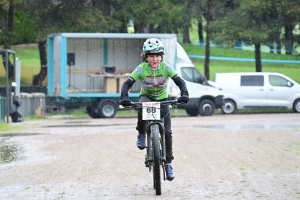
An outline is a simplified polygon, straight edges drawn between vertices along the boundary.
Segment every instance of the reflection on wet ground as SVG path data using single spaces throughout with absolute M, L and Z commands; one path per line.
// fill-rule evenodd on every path
M 17 160 L 18 156 L 17 157 L 18 153 L 19 149 L 18 149 L 16 144 L 9 143 L 5 143 L 5 141 L 8 139 L 2 139 L 0 142 L 0 164 L 4 163 L 8 163 Z
M 13 162 L 19 159 L 21 154 L 22 148 L 16 144 L 7 142 L 11 137 L 27 136 L 38 135 L 42 133 L 2 133 L 4 134 L 0 134 L 0 164 Z
M 47 127 L 51 128 L 52 126 L 52 128 L 59 127 L 63 128 L 78 127 L 83 127 L 81 128 L 88 127 L 109 127 L 114 126 L 112 127 L 121 126 L 126 126 L 128 125 L 120 124 L 62 124 L 60 125 L 50 125 L 44 126 L 42 127 Z
M 0 137 L 10 137 L 25 136 L 38 135 L 41 133 L 2 133 L 4 134 L 0 134 Z
M 293 129 L 300 130 L 300 124 L 226 124 L 222 125 L 197 125 L 192 127 L 195 128 L 201 128 L 210 129 L 229 130 L 242 130 L 261 129 Z
M 74 124 L 72 123 L 80 124 L 89 123 L 92 121 L 68 121 L 65 123 L 69 123 Z
M 229 130 L 240 130 L 261 129 L 288 129 L 290 128 L 300 130 L 300 124 L 220 124 L 216 125 L 195 125 L 191 127 L 194 128 L 201 128 L 210 129 Z M 81 124 L 71 124 L 51 125 L 44 126 L 42 127 L 55 128 L 60 128 L 83 127 L 81 128 L 90 127 L 112 127 L 116 128 L 116 129 L 120 127 L 124 128 L 124 126 L 132 126 L 130 123 L 129 125 L 123 124 L 89 124 L 87 123 L 83 124 L 79 123 Z M 182 127 L 182 125 L 177 125 L 175 124 L 171 126 L 174 127 Z M 190 127 L 192 126 L 188 125 L 186 126 Z

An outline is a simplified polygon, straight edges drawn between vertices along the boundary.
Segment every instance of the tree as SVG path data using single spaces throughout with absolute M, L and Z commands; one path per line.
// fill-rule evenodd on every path
M 285 32 L 284 35 L 286 54 L 292 54 L 293 48 L 293 32 L 295 25 L 299 23 L 300 19 L 299 12 L 300 14 L 300 1 L 298 0 L 294 0 L 284 1 L 276 0 L 277 4 L 277 6 L 276 6 L 279 11 L 279 13 L 283 23 Z
M 296 0 L 289 1 L 273 0 L 271 3 L 272 6 L 270 10 L 269 9 L 270 17 L 274 20 L 276 20 L 276 26 L 272 27 L 272 32 L 267 40 L 267 44 L 269 44 L 270 50 L 272 53 L 274 48 L 273 43 L 275 40 L 277 47 L 277 53 L 281 53 L 281 42 L 284 42 L 286 51 L 286 54 L 292 54 L 294 40 L 293 31 L 295 27 L 299 22 L 300 18 L 299 14 L 300 10 L 300 2 Z M 282 29 L 284 30 L 282 33 Z
M 2 31 L 1 29 L 0 38 L 0 43 L 4 45 L 4 49 L 10 49 L 15 40 L 15 33 L 13 27 L 14 15 L 15 5 L 21 2 L 21 0 L 0 0 L 0 6 L 6 6 L 8 7 L 7 12 L 7 18 L 4 14 L 3 18 L 7 20 L 7 24 L 6 28 L 5 25 Z M 9 78 L 13 78 L 14 76 L 14 66 L 11 62 L 9 58 L 9 54 L 8 53 L 8 58 L 4 57 L 6 56 L 3 52 L 2 57 L 3 65 Z M 8 59 L 8 66 L 6 66 L 6 59 Z M 5 11 L 7 9 L 3 9 L 3 7 L 2 7 L 1 10 Z
M 33 0 L 23 1 L 22 9 L 29 14 L 32 19 L 36 21 L 34 28 L 36 33 L 40 57 L 41 66 L 41 70 L 38 74 L 34 76 L 32 84 L 35 85 L 41 85 L 47 75 L 47 68 L 46 41 L 48 33 L 59 32 L 106 32 L 110 26 L 107 19 L 99 9 L 94 4 L 87 0 L 67 0 L 63 1 L 41 0 L 37 1 Z
M 212 17 L 212 0 L 207 0 L 207 15 L 206 20 L 207 18 L 206 33 L 206 47 L 205 60 L 205 64 L 204 69 L 206 78 L 209 80 L 210 75 L 209 73 L 209 69 L 210 51 L 210 37 L 211 33 L 210 28 L 210 24 Z
M 129 0 L 116 0 L 111 2 L 113 10 L 111 17 L 112 16 L 114 20 L 121 23 L 121 30 L 126 30 L 125 28 L 129 20 L 132 19 L 134 20 L 135 29 L 136 33 L 143 33 L 147 32 L 156 33 L 166 33 L 177 32 L 184 22 L 182 18 L 186 4 L 184 0 L 172 0 L 174 1 L 166 0 L 158 0 L 153 2 L 149 1 Z
M 215 42 L 224 46 L 233 46 L 237 38 L 249 44 L 254 44 L 255 48 L 255 52 L 254 54 L 256 62 L 255 61 L 256 72 L 262 72 L 261 55 L 261 50 L 260 52 L 261 43 L 267 40 L 272 33 L 277 24 L 277 21 L 271 17 L 270 12 L 269 12 L 272 7 L 272 0 L 261 1 L 257 0 L 250 1 L 244 0 L 240 0 L 235 9 L 227 13 L 223 19 L 215 21 L 213 26 L 214 32 L 213 37 Z
M 19 9 L 24 11 L 24 12 L 28 13 L 29 17 L 35 22 L 34 26 L 32 27 L 35 31 L 36 35 L 36 41 L 38 44 L 39 53 L 41 70 L 37 75 L 34 75 L 32 83 L 35 86 L 41 86 L 43 82 L 47 75 L 47 61 L 46 56 L 47 58 L 46 51 L 46 38 L 48 33 L 56 30 L 59 23 L 55 23 L 54 18 L 57 14 L 55 9 L 56 7 L 51 0 L 42 0 L 38 1 L 31 0 L 27 1 L 24 1 L 22 5 Z
M 47 34 L 57 32 L 126 32 L 126 25 L 129 19 L 134 18 L 137 32 L 144 32 L 146 27 L 153 27 L 152 31 L 161 33 L 176 32 L 182 24 L 182 18 L 179 16 L 183 15 L 183 9 L 185 4 L 181 4 L 184 0 L 167 1 L 159 0 L 154 3 L 150 2 L 145 3 L 138 0 L 105 0 L 101 1 L 93 0 L 41 0 L 37 1 L 33 0 L 23 0 L 22 5 L 16 8 L 21 11 L 28 14 L 29 18 L 34 22 L 33 28 L 36 36 L 36 42 L 38 43 L 41 62 L 41 69 L 39 73 L 33 77 L 33 85 L 41 85 L 47 75 L 47 68 L 46 51 L 45 47 Z

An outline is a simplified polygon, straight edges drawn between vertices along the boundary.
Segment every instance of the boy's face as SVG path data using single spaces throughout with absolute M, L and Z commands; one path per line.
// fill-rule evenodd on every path
M 157 69 L 161 61 L 161 55 L 157 54 L 150 54 L 152 55 L 148 55 L 146 59 L 148 63 L 151 67 L 152 68 L 156 69 L 156 67 Z

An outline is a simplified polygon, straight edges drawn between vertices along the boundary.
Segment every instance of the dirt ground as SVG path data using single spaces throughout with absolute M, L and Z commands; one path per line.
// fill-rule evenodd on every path
M 173 165 L 176 177 L 172 182 L 162 181 L 162 196 L 156 196 L 153 188 L 152 175 L 144 165 L 144 158 L 145 152 L 138 149 L 135 145 L 136 139 L 136 118 L 92 119 L 49 119 L 30 121 L 11 125 L 24 127 L 21 131 L 0 133 L 0 141 L 2 146 L 15 147 L 16 151 L 10 153 L 14 160 L 10 162 L 0 162 L 0 199 L 6 200 L 15 199 L 29 200 L 54 199 L 80 200 L 109 199 L 252 199 L 300 199 L 300 114 L 253 114 L 249 115 L 216 115 L 208 117 L 172 117 L 174 158 Z

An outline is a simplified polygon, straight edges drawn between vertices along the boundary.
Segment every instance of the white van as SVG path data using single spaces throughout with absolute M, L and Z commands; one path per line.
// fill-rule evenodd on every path
M 205 76 L 203 75 L 197 70 L 185 51 L 181 46 L 181 45 L 177 43 L 177 47 L 176 68 L 178 75 L 182 77 L 185 81 L 189 92 L 189 102 L 186 104 L 179 105 L 178 108 L 185 109 L 189 116 L 196 116 L 200 114 L 202 116 L 209 116 L 213 115 L 216 109 L 221 109 L 224 104 L 223 97 L 224 93 L 220 88 L 214 87 L 215 83 L 207 80 Z M 169 96 L 173 96 L 178 97 L 180 94 L 179 88 L 178 88 L 173 81 L 169 81 Z
M 300 85 L 296 82 L 290 78 L 280 73 L 266 72 L 246 72 L 242 73 L 215 73 L 215 83 L 221 87 L 224 93 L 224 99 L 225 103 L 221 110 L 225 114 L 229 114 L 234 113 L 236 109 L 251 108 L 263 108 L 272 107 L 293 109 L 295 112 L 300 113 Z

